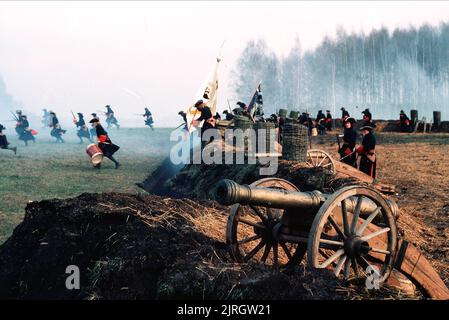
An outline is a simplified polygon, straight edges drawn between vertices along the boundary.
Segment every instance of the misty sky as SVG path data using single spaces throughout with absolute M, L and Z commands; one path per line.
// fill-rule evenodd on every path
M 141 95 L 152 111 L 157 126 L 178 125 L 181 121 L 177 112 L 193 102 L 194 96 L 210 69 L 221 44 L 225 41 L 222 51 L 223 62 L 220 71 L 219 111 L 227 108 L 226 98 L 232 98 L 228 88 L 229 73 L 248 40 L 263 38 L 278 55 L 287 55 L 297 34 L 305 50 L 316 47 L 326 34 L 332 36 L 339 25 L 350 31 L 368 31 L 385 26 L 390 29 L 428 23 L 435 25 L 442 21 L 449 21 L 449 2 L 367 2 L 271 2 L 267 1 L 191 2 L 117 2 L 5 2 L 0 3 L 0 70 L 9 91 L 15 99 L 22 102 L 25 110 L 39 114 L 43 106 L 60 113 L 60 120 L 71 121 L 70 111 L 89 113 L 110 104 L 125 125 L 142 124 L 142 118 L 132 114 L 143 112 L 143 102 L 129 93 L 126 89 Z M 241 97 L 245 102 L 250 97 Z

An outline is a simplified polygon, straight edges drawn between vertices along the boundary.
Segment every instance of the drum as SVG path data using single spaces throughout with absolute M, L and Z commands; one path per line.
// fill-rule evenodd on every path
M 86 152 L 89 156 L 91 159 L 92 164 L 95 166 L 101 163 L 103 159 L 103 153 L 99 147 L 95 144 L 91 144 L 87 146 Z

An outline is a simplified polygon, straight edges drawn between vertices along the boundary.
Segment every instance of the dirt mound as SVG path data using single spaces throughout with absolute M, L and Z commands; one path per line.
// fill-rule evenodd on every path
M 268 177 L 260 174 L 261 164 L 223 165 L 215 164 L 211 165 L 201 164 L 194 165 L 187 165 L 175 175 L 163 182 L 159 179 L 159 184 L 149 183 L 146 186 L 154 186 L 144 189 L 148 192 L 159 195 L 177 197 L 183 197 L 201 200 L 213 200 L 216 186 L 221 179 L 230 179 L 235 181 L 240 184 L 249 184 L 257 180 Z M 277 172 L 273 177 L 283 178 L 293 183 L 302 191 L 308 191 L 319 190 L 325 192 L 331 192 L 343 186 L 356 183 L 356 180 L 347 178 L 337 178 L 328 171 L 321 168 L 309 168 L 306 164 L 294 163 L 288 161 L 280 160 Z M 146 181 L 152 181 L 153 174 Z
M 210 299 L 327 299 L 397 297 L 397 292 L 387 288 L 372 294 L 348 284 L 344 286 L 326 270 L 308 270 L 301 266 L 287 273 L 276 273 L 265 267 L 254 263 L 242 264 L 233 263 L 223 240 L 227 214 L 219 208 L 204 207 L 190 200 L 177 200 L 151 196 L 112 194 L 84 194 L 76 198 L 67 200 L 50 200 L 32 203 L 27 206 L 25 219 L 15 230 L 10 239 L 0 247 L 0 298 L 7 299 Z M 68 265 L 76 265 L 80 268 L 81 290 L 67 290 L 65 286 L 66 277 L 65 270 Z
M 150 196 L 141 197 L 119 194 L 107 194 L 101 195 L 85 194 L 75 199 L 42 201 L 28 205 L 24 221 L 17 227 L 12 236 L 0 249 L 0 298 L 41 299 L 52 299 L 56 298 L 77 299 L 103 298 L 108 299 L 205 298 L 247 297 L 270 298 L 290 296 L 289 290 L 281 290 L 288 278 L 281 275 L 272 276 L 270 272 L 258 266 L 237 266 L 230 262 L 225 244 L 221 240 L 226 217 L 219 209 L 203 207 L 190 200 L 176 200 Z M 67 290 L 65 286 L 65 268 L 72 264 L 80 267 L 81 281 L 81 290 Z M 278 282 L 276 293 L 265 292 L 264 287 Z M 308 291 L 299 285 L 295 290 L 299 297 L 309 295 Z M 206 236 L 205 228 L 209 229 Z M 247 277 L 249 270 L 252 275 Z

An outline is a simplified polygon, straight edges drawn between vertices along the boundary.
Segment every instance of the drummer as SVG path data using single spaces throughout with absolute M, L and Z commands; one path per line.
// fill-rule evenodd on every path
M 120 164 L 113 156 L 114 153 L 119 150 L 120 147 L 112 143 L 111 139 L 109 138 L 107 133 L 100 123 L 99 119 L 94 118 L 89 122 L 95 130 L 96 135 L 98 140 L 98 146 L 103 153 L 105 157 L 109 158 L 115 164 L 115 168 L 118 169 Z M 95 166 L 98 169 L 100 169 L 101 163 Z

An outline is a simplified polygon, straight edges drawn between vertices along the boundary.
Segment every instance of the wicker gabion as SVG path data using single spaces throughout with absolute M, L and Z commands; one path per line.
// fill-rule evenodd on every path
M 248 129 L 252 129 L 253 125 L 253 123 L 251 119 L 245 116 L 236 115 L 234 118 L 234 129 L 240 129 L 244 131 Z M 249 141 L 250 137 L 245 137 L 244 139 L 244 143 L 245 151 L 249 150 L 248 149 Z
M 285 119 L 286 117 L 287 119 L 288 111 L 287 109 L 279 109 L 278 115 L 280 115 L 278 116 Z
M 299 111 L 292 111 L 294 110 L 290 111 L 289 118 L 294 119 L 298 119 L 299 117 L 299 113 L 300 115 Z
M 282 143 L 283 147 L 282 152 L 282 159 L 286 160 L 298 162 L 306 162 L 307 158 L 308 144 L 308 136 L 307 129 L 304 125 L 289 122 L 284 125 L 282 136 Z

